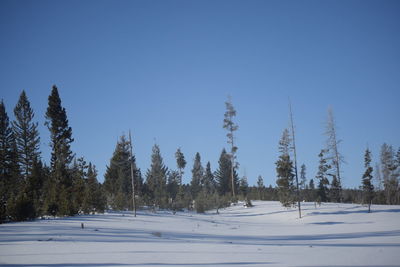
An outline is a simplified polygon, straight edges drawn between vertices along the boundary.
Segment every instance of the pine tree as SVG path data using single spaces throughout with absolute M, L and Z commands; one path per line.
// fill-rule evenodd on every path
M 212 172 L 210 162 L 207 162 L 206 168 L 204 176 L 204 187 L 208 195 L 214 193 L 216 185 L 215 184 L 214 176 Z
M 374 187 L 371 181 L 373 177 L 372 175 L 373 169 L 371 166 L 371 152 L 367 149 L 366 149 L 364 157 L 364 163 L 365 171 L 362 177 L 362 186 L 365 204 L 366 202 L 368 205 L 368 212 L 372 211 L 371 210 L 371 205 L 374 193 Z
M 294 192 L 295 192 L 294 182 L 293 163 L 291 159 L 289 154 L 291 141 L 289 135 L 288 129 L 284 129 L 281 139 L 279 143 L 279 150 L 281 154 L 277 162 L 276 161 L 277 180 L 276 182 L 278 186 L 279 195 L 279 199 L 283 206 L 288 207 L 294 204 L 295 198 Z
M 12 127 L 14 136 L 16 141 L 19 161 L 19 165 L 25 181 L 27 180 L 32 171 L 33 167 L 34 161 L 40 159 L 40 150 L 39 152 L 40 140 L 38 130 L 37 131 L 38 123 L 33 123 L 34 114 L 29 101 L 26 95 L 25 91 L 22 91 L 17 104 L 14 110 L 15 119 L 12 123 Z
M 65 108 L 62 107 L 57 87 L 53 85 L 51 93 L 48 99 L 48 107 L 46 113 L 46 125 L 50 132 L 50 144 L 52 149 L 51 156 L 51 183 L 54 184 L 56 191 L 49 194 L 50 199 L 46 202 L 51 211 L 57 210 L 60 215 L 74 215 L 75 211 L 72 200 L 72 180 L 70 170 L 71 165 L 74 155 L 71 150 L 70 146 L 73 141 L 72 134 L 72 130 L 69 126 Z M 51 196 L 55 193 L 57 199 L 51 199 L 50 194 Z
M 248 192 L 249 188 L 248 187 L 248 182 L 247 177 L 245 174 L 239 181 L 239 190 L 244 199 L 247 199 Z
M 338 139 L 336 128 L 337 130 L 336 123 L 334 117 L 332 108 L 328 108 L 328 117 L 325 135 L 326 134 L 328 138 L 327 141 L 327 147 L 326 152 L 329 153 L 328 159 L 330 160 L 331 164 L 331 168 L 333 173 L 332 176 L 336 178 L 334 190 L 338 191 L 339 198 L 339 202 L 342 202 L 342 192 L 341 169 L 341 164 L 344 163 L 344 159 L 339 150 L 339 145 L 342 141 Z
M 300 176 L 300 180 L 301 180 L 300 184 L 300 188 L 304 190 L 305 188 L 306 190 L 307 184 L 306 172 L 306 168 L 305 164 L 303 164 L 301 165 Z
M 191 190 L 192 196 L 195 200 L 198 194 L 201 190 L 203 185 L 203 182 L 204 170 L 201 163 L 201 158 L 199 153 L 197 152 L 195 156 L 195 158 L 192 170 Z
M 83 157 L 79 157 L 81 158 L 74 159 L 71 171 L 72 186 L 71 187 L 71 198 L 70 200 L 72 209 L 77 213 L 80 211 L 84 210 L 84 204 L 85 194 L 83 194 L 86 189 L 86 185 L 88 177 L 88 173 L 89 165 Z
M 169 202 L 172 206 L 173 210 L 177 209 L 176 208 L 176 199 L 179 192 L 179 187 L 180 189 L 179 183 L 180 179 L 180 175 L 178 171 L 171 171 L 168 173 L 167 184 L 167 189 Z
M 238 126 L 234 121 L 233 123 L 233 119 L 236 115 L 236 111 L 235 108 L 234 108 L 230 97 L 229 97 L 227 102 L 225 102 L 226 107 L 226 111 L 224 115 L 223 128 L 227 130 L 228 131 L 227 136 L 228 140 L 227 143 L 231 145 L 231 150 L 229 155 L 231 163 L 231 170 L 230 175 L 231 183 L 232 197 L 235 198 L 235 172 L 238 167 L 238 163 L 234 161 L 236 161 L 236 153 L 238 149 L 238 148 L 235 144 L 234 132 L 238 130 Z
M 97 177 L 97 171 L 94 165 L 93 166 L 90 162 L 87 169 L 87 184 L 85 188 L 85 192 L 84 196 L 83 207 L 84 212 L 87 213 L 104 212 L 106 204 L 106 200 L 104 196 L 102 191 L 101 186 L 98 182 Z
M 265 188 L 263 179 L 261 175 L 259 175 L 257 181 L 257 186 L 259 198 L 261 200 L 263 200 L 262 192 L 263 192 Z
M 310 179 L 309 185 L 309 189 L 314 190 L 315 188 L 314 180 L 312 179 Z
M 215 177 L 217 184 L 219 194 L 223 196 L 233 191 L 232 190 L 231 178 L 232 164 L 231 159 L 229 155 L 226 151 L 227 150 L 223 149 L 220 156 L 219 161 L 219 167 L 215 174 Z M 234 187 L 237 188 L 238 186 L 238 177 L 236 172 L 234 169 Z
M 147 172 L 146 177 L 146 182 L 149 189 L 153 196 L 153 202 L 155 206 L 161 207 L 165 207 L 167 202 L 166 197 L 167 199 L 166 190 L 166 182 L 167 178 L 168 168 L 164 165 L 159 146 L 155 144 L 152 150 L 151 161 L 151 165 Z
M 338 179 L 337 178 L 335 174 L 330 174 L 332 177 L 331 186 L 329 192 L 330 200 L 337 203 L 341 202 L 341 186 Z
M 7 207 L 7 203 L 10 197 L 12 183 L 12 149 L 13 139 L 12 130 L 9 124 L 9 118 L 7 114 L 3 100 L 0 103 L 0 223 L 6 220 L 8 216 Z
M 318 178 L 318 190 L 317 197 L 318 197 L 317 201 L 320 202 L 327 202 L 329 193 L 328 190 L 329 181 L 327 177 L 327 173 L 331 166 L 327 163 L 327 159 L 325 158 L 325 154 L 326 150 L 322 149 L 318 156 L 319 158 L 319 164 L 318 171 L 316 177 L 317 180 Z
M 184 157 L 184 154 L 182 153 L 180 148 L 178 148 L 175 154 L 176 159 L 177 163 L 177 166 L 179 170 L 179 175 L 180 181 L 178 181 L 178 184 L 179 186 L 182 185 L 183 173 L 183 171 L 186 165 L 186 161 Z
M 108 202 L 113 209 L 121 210 L 129 208 L 131 204 L 132 197 L 131 172 L 130 159 L 129 142 L 123 134 L 118 141 L 109 165 L 106 170 L 104 178 L 104 186 L 107 193 Z M 131 160 L 135 160 L 134 158 Z

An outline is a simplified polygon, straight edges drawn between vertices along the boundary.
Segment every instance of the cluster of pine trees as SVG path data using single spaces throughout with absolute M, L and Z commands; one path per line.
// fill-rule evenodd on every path
M 312 178 L 308 185 L 306 177 L 306 166 L 303 164 L 300 171 L 300 178 L 298 182 L 294 181 L 297 174 L 296 164 L 294 160 L 295 154 L 294 133 L 285 128 L 279 143 L 279 148 L 280 156 L 276 163 L 276 168 L 277 178 L 276 182 L 277 186 L 276 190 L 269 188 L 265 198 L 265 189 L 259 176 L 258 189 L 251 188 L 252 196 L 257 195 L 254 191 L 264 192 L 264 199 L 279 200 L 285 207 L 294 206 L 297 201 L 313 201 L 317 203 L 326 202 L 348 202 L 368 204 L 369 212 L 371 203 L 382 204 L 400 204 L 400 189 L 399 185 L 400 171 L 400 149 L 395 153 L 392 146 L 385 144 L 381 146 L 380 162 L 376 164 L 375 174 L 376 178 L 374 182 L 374 170 L 371 165 L 372 159 L 371 151 L 367 148 L 364 155 L 364 165 L 365 171 L 361 176 L 361 185 L 359 189 L 343 189 L 341 179 L 341 164 L 344 162 L 343 157 L 339 151 L 339 145 L 341 141 L 337 138 L 336 125 L 332 110 L 329 108 L 326 132 L 327 140 L 326 147 L 322 149 L 318 155 L 319 163 L 317 172 L 315 176 L 316 184 Z M 376 189 L 374 183 L 378 185 Z M 258 197 L 261 198 L 261 192 Z
M 72 136 L 72 130 L 69 126 L 66 111 L 62 106 L 57 87 L 54 85 L 48 98 L 48 106 L 45 116 L 45 123 L 50 133 L 51 158 L 49 167 L 42 162 L 40 147 L 40 138 L 38 130 L 38 122 L 34 122 L 34 112 L 24 90 L 22 92 L 14 109 L 14 120 L 10 122 L 3 99 L 0 104 L 0 216 L 0 222 L 25 220 L 47 215 L 57 216 L 74 215 L 79 213 L 102 212 L 106 204 L 102 187 L 97 180 L 97 172 L 95 166 L 86 162 L 84 158 L 77 158 L 71 150 L 71 144 L 74 140 Z
M 237 201 L 238 197 L 246 199 L 248 190 L 247 177 L 239 178 L 237 173 L 238 163 L 234 161 L 237 148 L 234 144 L 234 133 L 239 127 L 232 121 L 236 113 L 230 100 L 226 104 L 227 110 L 225 114 L 224 127 L 228 132 L 228 143 L 231 147 L 231 151 L 222 150 L 219 160 L 219 165 L 216 171 L 212 171 L 210 161 L 204 167 L 199 153 L 196 153 L 191 172 L 191 184 L 182 184 L 185 168 L 187 163 L 185 157 L 180 148 L 175 152 L 176 164 L 176 169 L 170 169 L 165 165 L 158 144 L 153 145 L 151 160 L 151 164 L 144 177 L 137 166 L 135 157 L 130 155 L 130 143 L 124 135 L 119 139 L 105 175 L 104 186 L 108 203 L 112 209 L 132 209 L 134 204 L 133 198 L 142 207 L 178 210 L 187 209 L 203 212 L 209 209 L 217 209 L 227 206 L 233 201 Z
M 380 160 L 373 169 L 371 151 L 367 149 L 364 155 L 365 172 L 361 176 L 361 185 L 359 189 L 343 189 L 341 179 L 341 165 L 344 161 L 339 151 L 340 141 L 337 137 L 333 112 L 329 110 L 326 132 L 327 138 L 326 146 L 318 154 L 319 163 L 317 172 L 314 178 L 307 181 L 305 164 L 301 165 L 298 178 L 292 114 L 291 119 L 292 125 L 291 130 L 285 128 L 279 143 L 279 157 L 276 163 L 277 187 L 265 187 L 262 176 L 258 177 L 257 186 L 248 187 L 247 176 L 240 178 L 237 173 L 239 165 L 236 159 L 237 148 L 234 134 L 239 126 L 232 120 L 237 115 L 230 98 L 226 103 L 226 110 L 222 128 L 227 129 L 227 141 L 231 150 L 222 149 L 218 163 L 218 167 L 214 172 L 209 161 L 204 167 L 200 154 L 196 153 L 191 171 L 191 180 L 189 184 L 182 183 L 187 162 L 180 148 L 175 152 L 176 168 L 171 170 L 164 164 L 159 145 L 155 144 L 152 149 L 151 164 L 144 176 L 136 164 L 136 159 L 132 152 L 132 142 L 122 135 L 118 141 L 106 171 L 103 184 L 98 183 L 96 167 L 82 157 L 77 158 L 71 149 L 71 144 L 74 140 L 65 109 L 62 105 L 57 87 L 54 85 L 48 98 L 48 106 L 45 116 L 45 122 L 50 134 L 51 157 L 49 166 L 44 163 L 41 157 L 38 123 L 34 121 L 34 113 L 25 92 L 21 93 L 19 100 L 14 109 L 14 120 L 10 121 L 3 100 L 0 104 L 0 222 L 25 220 L 47 215 L 60 216 L 84 213 L 102 212 L 107 208 L 119 210 L 136 210 L 136 205 L 142 208 L 179 210 L 188 209 L 203 212 L 210 209 L 218 209 L 229 205 L 239 199 L 246 200 L 247 204 L 251 205 L 250 199 L 271 200 L 279 200 L 286 208 L 302 201 L 327 202 L 354 202 L 368 204 L 400 204 L 400 147 L 396 154 L 392 146 L 385 144 L 381 147 Z

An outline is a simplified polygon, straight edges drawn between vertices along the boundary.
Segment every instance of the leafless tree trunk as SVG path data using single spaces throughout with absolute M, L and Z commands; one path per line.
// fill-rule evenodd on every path
M 134 215 L 136 218 L 136 206 L 135 193 L 135 189 L 134 172 L 132 147 L 131 131 L 129 131 L 129 136 L 130 154 L 130 160 L 131 164 L 130 165 L 131 173 L 132 191 L 132 195 L 133 207 Z
M 339 196 L 340 202 L 343 202 L 342 196 L 342 192 L 341 173 L 340 168 L 342 163 L 344 162 L 342 155 L 339 153 L 338 146 L 342 140 L 338 140 L 336 130 L 336 124 L 334 119 L 333 112 L 331 107 L 329 107 L 328 110 L 328 119 L 325 133 L 328 137 L 327 143 L 327 147 L 330 154 L 330 155 L 329 159 L 332 161 L 332 165 L 334 173 L 338 181 L 339 185 Z
M 290 120 L 291 124 L 292 140 L 293 144 L 294 160 L 295 175 L 296 179 L 297 195 L 298 206 L 299 214 L 299 218 L 301 218 L 301 205 L 300 200 L 299 183 L 298 179 L 297 160 L 296 148 L 295 139 L 295 132 L 293 118 L 292 109 L 290 100 L 289 98 L 289 102 Z

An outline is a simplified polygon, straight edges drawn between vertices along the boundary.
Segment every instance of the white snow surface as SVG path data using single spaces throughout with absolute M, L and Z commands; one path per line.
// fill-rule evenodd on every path
M 179 212 L 174 215 L 168 211 L 159 211 L 155 213 L 141 210 L 136 218 L 130 212 L 111 212 L 103 214 L 39 220 L 29 222 L 11 223 L 0 225 L 0 266 L 7 266 L 243 266 L 372 266 L 379 267 L 400 266 L 400 206 L 374 205 L 369 215 L 365 206 L 351 204 L 324 204 L 320 207 L 315 208 L 313 203 L 303 203 L 303 218 L 299 219 L 297 209 L 285 209 L 277 202 L 254 201 L 255 208 L 247 208 L 239 205 L 220 210 L 220 215 L 213 212 L 202 214 Z M 84 230 L 80 227 L 84 222 Z

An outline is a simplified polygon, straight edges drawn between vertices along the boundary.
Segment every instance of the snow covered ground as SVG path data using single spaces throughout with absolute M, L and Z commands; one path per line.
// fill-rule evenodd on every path
M 141 211 L 135 219 L 130 213 L 116 213 L 6 224 L 0 225 L 0 266 L 7 266 L 321 266 L 374 266 L 379 267 L 400 266 L 400 206 L 372 206 L 373 214 L 366 213 L 366 208 L 359 205 L 343 204 L 324 204 L 316 209 L 312 203 L 304 203 L 304 218 L 298 219 L 297 209 L 286 210 L 277 202 L 254 202 L 255 208 L 245 208 L 240 205 L 221 210 L 219 215 L 212 213 L 206 214 L 161 212 L 155 213 Z M 81 229 L 82 221 L 85 227 Z

